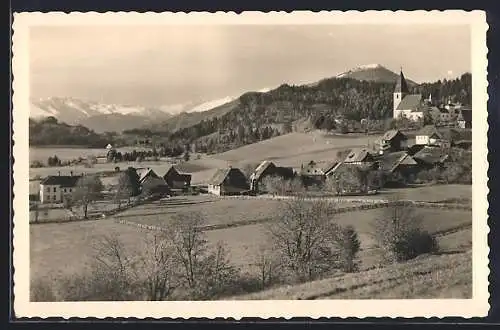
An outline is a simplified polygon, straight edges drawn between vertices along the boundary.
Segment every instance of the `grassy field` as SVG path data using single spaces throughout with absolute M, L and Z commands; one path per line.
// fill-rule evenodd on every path
M 369 143 L 373 143 L 379 136 L 346 137 L 333 135 L 329 135 L 315 131 L 310 133 L 292 133 L 280 136 L 267 140 L 245 146 L 213 156 L 214 158 L 236 163 L 258 162 L 264 160 L 273 160 L 280 164 L 288 166 L 299 166 L 303 162 L 314 160 L 318 161 L 335 159 L 337 151 L 353 148 L 362 147 L 366 147 Z
M 451 198 L 460 199 L 472 199 L 472 185 L 467 185 L 452 184 L 448 185 L 434 185 L 430 186 L 408 187 L 397 189 L 383 189 L 379 195 L 374 195 L 373 198 L 391 198 L 391 196 L 396 196 L 401 199 L 419 201 L 440 202 Z
M 251 300 L 286 300 L 299 299 L 303 300 L 324 299 L 401 299 L 417 297 L 421 299 L 443 298 L 467 299 L 472 297 L 472 263 L 471 252 L 463 252 L 448 254 L 434 255 L 426 257 L 422 256 L 406 263 L 392 265 L 387 267 L 338 276 L 322 280 L 310 282 L 299 285 L 282 287 L 252 294 L 240 296 L 232 299 Z
M 173 216 L 182 212 L 199 212 L 205 216 L 208 225 L 233 223 L 248 220 L 256 220 L 269 218 L 275 213 L 283 202 L 275 200 L 266 200 L 248 199 L 244 200 L 236 199 L 221 199 L 214 196 L 206 195 L 201 196 L 175 197 L 132 208 L 115 216 L 120 219 L 157 226 L 167 226 Z
M 51 273 L 72 272 L 78 271 L 92 255 L 92 242 L 97 236 L 116 233 L 129 249 L 140 249 L 145 233 L 137 227 L 117 223 L 112 219 L 101 220 L 59 224 L 30 225 L 31 273 L 35 276 L 50 276 Z M 273 215 L 282 202 L 270 200 L 258 200 L 220 199 L 208 196 L 198 196 L 187 198 L 177 197 L 162 205 L 151 204 L 127 210 L 119 216 L 125 220 L 162 226 L 167 226 L 173 214 L 184 211 L 199 211 L 206 215 L 209 224 L 227 223 L 249 219 L 264 219 Z M 207 231 L 207 236 L 210 242 L 223 241 L 227 246 L 232 262 L 244 269 L 250 270 L 260 246 L 267 243 L 266 224 L 259 224 Z M 341 225 L 353 225 L 359 233 L 363 250 L 361 258 L 365 267 L 370 267 L 377 262 L 370 248 L 374 245 L 371 236 L 373 219 L 383 215 L 383 209 L 338 214 L 334 220 Z M 435 209 L 418 209 L 419 214 L 423 217 L 424 228 L 431 232 L 441 231 L 466 225 L 471 223 L 471 212 L 455 210 L 451 211 L 443 211 Z M 452 234 L 459 236 L 444 241 L 444 248 L 451 250 L 463 245 L 470 245 L 471 236 L 470 232 Z

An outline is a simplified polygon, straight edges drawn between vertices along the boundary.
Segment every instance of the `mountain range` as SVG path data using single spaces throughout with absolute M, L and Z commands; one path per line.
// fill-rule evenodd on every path
M 188 102 L 184 104 L 179 104 L 155 107 L 150 107 L 129 105 L 109 104 L 69 97 L 53 97 L 31 100 L 30 117 L 34 119 L 44 117 L 52 116 L 63 122 L 76 125 L 82 125 L 100 133 L 107 131 L 114 131 L 119 132 L 130 129 L 142 127 L 155 127 L 161 122 L 165 129 L 174 130 L 190 126 L 203 120 L 223 115 L 232 109 L 238 101 L 238 97 L 228 96 L 219 99 L 202 102 Z M 379 64 L 369 64 L 357 67 L 335 76 L 334 78 L 348 78 L 365 81 L 390 83 L 394 82 L 399 75 Z M 323 80 L 307 85 L 310 87 L 319 85 Z M 257 92 L 269 92 L 268 87 Z M 407 80 L 410 85 L 417 85 L 413 81 Z

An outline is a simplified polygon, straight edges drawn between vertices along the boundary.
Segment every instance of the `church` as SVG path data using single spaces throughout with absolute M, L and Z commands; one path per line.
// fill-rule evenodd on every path
M 395 89 L 393 95 L 393 118 L 397 119 L 403 117 L 416 121 L 423 117 L 423 102 L 422 95 L 418 94 L 410 94 L 409 91 L 408 85 L 401 69 L 398 79 L 397 78 Z

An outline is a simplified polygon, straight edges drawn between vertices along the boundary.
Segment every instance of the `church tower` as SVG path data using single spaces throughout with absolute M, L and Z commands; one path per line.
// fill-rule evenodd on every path
M 399 77 L 398 77 L 393 95 L 393 118 L 398 118 L 399 116 L 399 111 L 397 111 L 398 106 L 401 102 L 402 100 L 409 92 L 408 86 L 402 71 L 402 69 L 401 68 L 400 75 Z

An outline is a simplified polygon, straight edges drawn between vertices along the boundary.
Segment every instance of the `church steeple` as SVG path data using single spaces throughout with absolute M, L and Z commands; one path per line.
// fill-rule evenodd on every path
M 401 68 L 399 77 L 398 77 L 393 95 L 393 118 L 399 118 L 401 111 L 397 109 L 399 105 L 405 97 L 409 92 L 408 86 L 403 73 L 402 68 Z
M 396 82 L 394 93 L 409 93 L 409 91 L 408 86 L 401 68 L 400 75 Z

